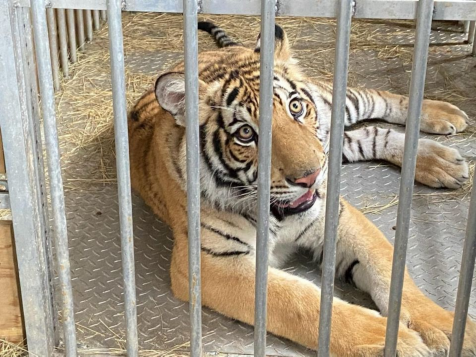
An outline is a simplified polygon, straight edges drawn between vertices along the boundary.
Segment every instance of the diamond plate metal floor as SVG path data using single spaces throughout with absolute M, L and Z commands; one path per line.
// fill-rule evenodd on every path
M 99 152 L 75 148 L 67 139 L 85 130 L 78 118 L 92 113 L 78 112 L 75 102 L 60 93 L 58 99 L 63 166 L 66 188 L 66 201 L 78 338 L 82 348 L 123 348 L 125 332 L 123 309 L 121 261 L 116 186 L 113 178 L 97 182 L 105 161 L 114 161 L 113 155 L 97 157 Z M 173 242 L 170 230 L 158 220 L 140 198 L 134 195 L 133 203 L 139 339 L 142 350 L 187 351 L 189 332 L 188 306 L 174 298 L 169 289 L 169 263 Z M 408 252 L 408 265 L 413 278 L 433 300 L 452 310 L 454 306 L 469 198 L 468 189 L 457 191 L 433 190 L 417 185 L 413 205 L 413 216 Z M 367 36 L 368 43 L 352 46 L 350 83 L 407 94 L 410 77 L 413 30 L 409 22 L 374 22 L 354 23 L 353 36 Z M 476 59 L 468 56 L 469 47 L 463 44 L 463 34 L 449 31 L 449 24 L 439 23 L 432 32 L 432 43 L 437 45 L 431 47 L 427 81 L 427 96 L 435 98 L 446 97 L 466 111 L 470 117 L 476 117 Z M 124 19 L 127 74 L 129 79 L 139 75 L 153 77 L 161 70 L 182 57 L 180 23 L 175 15 L 129 14 Z M 367 212 L 367 216 L 382 230 L 389 240 L 393 241 L 396 216 L 396 206 L 400 173 L 394 166 L 379 163 L 345 164 L 342 173 L 342 192 L 351 203 Z M 298 26 L 285 19 L 283 22 L 303 67 L 312 75 L 326 79 L 332 66 L 335 23 L 327 20 L 316 24 L 309 20 L 299 20 Z M 204 307 L 203 312 L 204 351 L 250 355 L 253 351 L 253 329 L 245 324 L 225 318 Z M 107 55 L 107 28 L 88 45 L 79 63 L 71 69 L 76 74 L 88 68 L 87 78 L 98 87 L 110 92 L 109 71 Z M 472 120 L 467 134 L 433 138 L 459 149 L 468 160 L 476 159 L 476 142 L 472 137 L 475 125 Z M 298 253 L 287 266 L 287 270 L 319 284 L 321 276 L 308 255 Z M 272 355 L 314 355 L 314 353 L 288 341 L 269 335 L 267 354 Z M 336 287 L 336 295 L 352 302 L 372 306 L 369 296 L 340 283 Z M 75 74 L 66 82 L 64 92 L 76 91 L 78 98 L 89 88 Z M 244 41 L 250 45 L 256 36 L 258 22 L 256 18 L 237 17 L 235 22 L 253 29 Z M 170 46 L 154 46 L 154 40 L 170 36 Z M 213 48 L 212 42 L 201 36 L 201 47 Z M 476 315 L 476 301 L 472 299 L 469 312 Z M 214 22 L 221 23 L 220 19 L 230 21 L 230 17 L 213 17 Z M 133 96 L 137 97 L 143 89 L 139 88 Z M 233 26 L 225 26 L 233 35 Z

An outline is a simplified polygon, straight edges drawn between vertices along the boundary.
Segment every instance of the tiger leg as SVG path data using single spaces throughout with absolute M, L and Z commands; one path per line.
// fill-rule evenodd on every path
M 459 188 L 469 177 L 468 165 L 456 149 L 451 148 L 429 139 L 420 139 L 419 141 L 417 157 L 415 179 L 419 182 L 432 187 L 436 187 Z M 375 127 L 368 127 L 344 132 L 343 161 L 352 162 L 370 160 L 383 160 L 388 161 L 398 166 L 402 167 L 405 135 L 394 130 Z
M 383 235 L 361 212 L 342 200 L 342 208 L 339 225 L 337 249 L 337 275 L 344 276 L 353 281 L 358 288 L 369 293 L 378 307 L 382 315 L 386 316 L 388 312 L 389 294 L 393 253 L 393 248 Z M 428 347 L 432 350 L 440 353 L 448 350 L 454 317 L 454 313 L 446 311 L 423 294 L 412 280 L 406 270 L 404 280 L 402 300 L 402 308 L 400 318 L 403 324 L 418 332 Z M 476 324 L 468 319 L 464 344 L 463 356 L 474 356 L 476 352 Z
M 369 89 L 351 89 L 347 90 L 347 98 L 346 107 L 347 117 L 346 121 L 347 125 L 351 125 L 361 120 L 372 119 L 380 119 L 392 123 L 405 125 L 407 119 L 409 99 L 404 96 L 393 94 L 389 92 Z M 422 104 L 421 123 L 420 130 L 428 133 L 448 135 L 463 131 L 467 126 L 468 117 L 464 112 L 457 107 L 449 103 L 440 101 L 430 100 L 424 100 Z
M 276 335 L 281 336 L 313 349 L 317 348 L 320 301 L 320 290 L 311 282 L 274 268 L 269 268 L 268 275 L 267 330 Z M 254 321 L 255 284 L 255 258 L 252 253 L 245 255 L 214 256 L 203 251 L 201 256 L 202 290 L 202 304 L 227 316 L 252 325 Z M 333 307 L 333 314 L 330 349 L 333 355 L 343 357 L 366 356 L 381 356 L 385 338 L 386 319 L 373 311 L 335 299 Z M 176 242 L 174 247 L 171 268 L 172 290 L 176 297 L 184 301 L 189 301 L 188 261 L 186 237 L 175 237 Z M 399 356 L 428 356 L 429 351 L 422 341 L 418 334 L 402 325 L 400 329 L 398 346 Z M 205 235 L 204 240 L 208 239 Z

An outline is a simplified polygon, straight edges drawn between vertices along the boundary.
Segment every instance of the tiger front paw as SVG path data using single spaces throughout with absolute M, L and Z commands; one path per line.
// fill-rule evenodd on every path
M 464 112 L 457 107 L 449 103 L 440 101 L 430 100 L 424 100 L 423 102 L 421 118 L 421 131 L 434 134 L 451 135 L 466 130 L 468 117 L 465 112 Z
M 424 342 L 430 349 L 435 356 L 447 356 L 450 347 L 450 343 L 454 319 L 454 313 L 445 310 L 426 298 L 422 304 L 413 304 L 414 313 L 410 313 L 410 319 L 408 323 L 409 328 L 418 332 Z M 476 325 L 471 319 L 467 320 L 463 349 L 461 356 L 464 357 L 476 356 Z M 418 308 L 414 307 L 421 306 Z
M 439 188 L 443 187 L 448 188 L 459 188 L 469 179 L 469 170 L 467 162 L 464 160 L 456 149 L 450 148 L 434 141 L 426 139 L 420 139 L 419 144 L 417 158 L 415 179 L 419 182 L 431 187 Z

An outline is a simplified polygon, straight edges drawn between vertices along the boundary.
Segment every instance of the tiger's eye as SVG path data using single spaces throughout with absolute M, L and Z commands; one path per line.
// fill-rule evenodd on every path
M 238 139 L 246 143 L 250 142 L 254 137 L 254 133 L 253 129 L 249 126 L 248 125 L 244 125 L 238 130 L 237 135 Z
M 289 109 L 292 115 L 294 116 L 298 116 L 302 114 L 303 110 L 303 105 L 300 100 L 297 99 L 293 99 L 289 104 Z

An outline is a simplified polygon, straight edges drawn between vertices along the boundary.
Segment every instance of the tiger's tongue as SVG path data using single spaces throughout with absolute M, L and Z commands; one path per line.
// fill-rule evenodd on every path
M 310 190 L 305 193 L 305 194 L 289 204 L 289 207 L 294 208 L 295 208 L 308 201 L 311 201 L 313 197 L 314 193 L 312 190 Z

